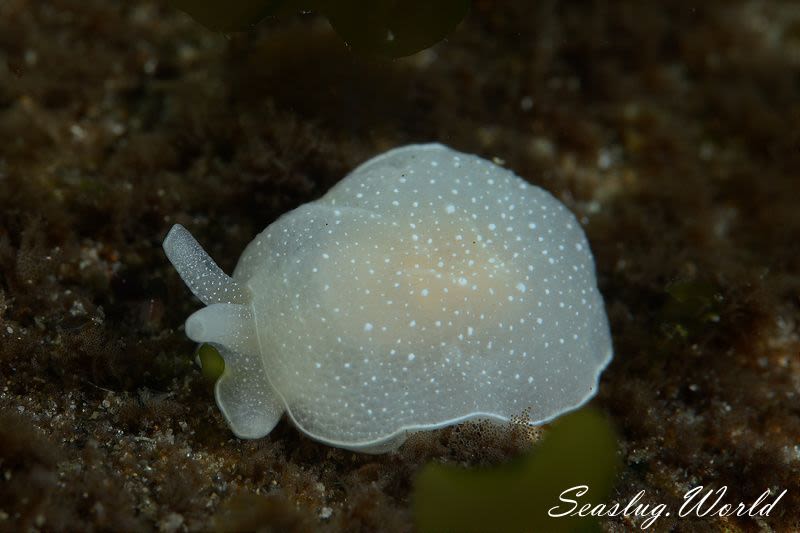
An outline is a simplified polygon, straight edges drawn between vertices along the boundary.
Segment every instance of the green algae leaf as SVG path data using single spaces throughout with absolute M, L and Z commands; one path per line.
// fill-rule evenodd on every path
M 470 5 L 470 0 L 395 0 L 372 1 L 368 0 L 323 0 L 318 3 L 335 30 L 353 49 L 367 53 L 395 58 L 410 55 L 434 45 L 452 32 L 468 13 Z
M 170 0 L 171 5 L 187 13 L 200 23 L 213 31 L 224 32 L 234 32 L 244 30 L 254 25 L 267 16 L 275 13 L 285 0 L 227 0 L 223 2 L 219 0 Z
M 169 0 L 173 6 L 184 11 L 209 29 L 220 32 L 233 32 L 246 30 L 268 16 L 313 11 L 324 14 L 337 34 L 353 49 L 363 53 L 394 58 L 410 55 L 436 44 L 456 28 L 469 11 L 471 0 L 438 0 L 434 2 L 427 0 L 225 0 Z
M 200 346 L 197 353 L 197 357 L 200 363 L 203 376 L 211 382 L 215 382 L 223 374 L 225 367 L 225 362 L 219 351 L 210 344 L 205 343 Z
M 565 490 L 582 485 L 588 486 L 588 491 L 581 498 L 573 491 L 564 497 L 578 501 L 578 505 L 608 503 L 618 466 L 616 437 L 606 417 L 594 409 L 583 409 L 563 417 L 554 423 L 546 436 L 528 455 L 509 464 L 494 468 L 476 470 L 438 464 L 428 464 L 417 477 L 413 497 L 413 508 L 418 531 L 438 531 L 480 532 L 485 531 L 546 531 L 551 532 L 594 531 L 599 527 L 594 518 L 568 517 L 550 518 L 548 509 L 558 506 L 554 513 L 565 512 L 574 506 L 570 503 L 560 501 L 559 497 Z

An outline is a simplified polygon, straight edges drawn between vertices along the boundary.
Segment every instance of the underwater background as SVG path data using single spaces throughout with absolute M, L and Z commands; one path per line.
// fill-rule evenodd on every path
M 641 517 L 606 517 L 590 522 L 541 522 L 550 499 L 535 496 L 568 488 L 585 472 L 606 502 L 625 502 L 644 489 L 647 501 L 678 509 L 688 488 L 728 486 L 726 501 L 753 501 L 766 489 L 787 492 L 767 517 L 660 517 L 651 529 L 659 531 L 788 531 L 800 528 L 800 6 L 789 0 L 628 1 L 576 0 L 445 2 L 418 15 L 420 33 L 398 34 L 393 46 L 374 38 L 374 19 L 319 2 L 246 13 L 244 19 L 194 13 L 205 26 L 168 2 L 89 0 L 0 0 L 0 531 L 234 531 L 587 530 L 626 531 L 642 526 Z M 174 222 L 187 226 L 227 273 L 251 238 L 283 213 L 319 197 L 357 164 L 394 146 L 432 140 L 497 161 L 564 201 L 582 223 L 592 246 L 614 340 L 615 358 L 604 374 L 592 408 L 540 429 L 468 424 L 416 435 L 396 453 L 372 457 L 312 442 L 284 421 L 264 440 L 235 439 L 213 401 L 213 363 L 199 368 L 182 323 L 197 306 L 162 253 L 161 241 Z

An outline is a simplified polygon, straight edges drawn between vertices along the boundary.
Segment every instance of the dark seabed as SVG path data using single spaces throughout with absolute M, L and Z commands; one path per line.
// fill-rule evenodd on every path
M 531 446 L 519 430 L 465 425 L 414 437 L 397 453 L 370 457 L 314 443 L 284 421 L 266 438 L 250 442 L 234 439 L 213 401 L 212 385 L 194 363 L 194 346 L 183 333 L 183 320 L 198 307 L 161 251 L 161 241 L 172 223 L 185 224 L 228 273 L 249 240 L 283 213 L 320 196 L 360 162 L 393 146 L 437 140 L 462 151 L 501 159 L 516 173 L 551 192 L 580 217 L 593 247 L 617 353 L 592 404 L 607 414 L 619 433 L 622 468 L 611 500 L 624 502 L 644 488 L 648 500 L 679 508 L 684 492 L 695 485 L 729 486 L 729 501 L 752 501 L 767 488 L 789 491 L 767 518 L 660 518 L 657 531 L 785 531 L 800 528 L 800 48 L 800 4 L 792 1 L 479 1 L 449 39 L 414 56 L 392 62 L 352 54 L 321 18 L 308 15 L 263 21 L 253 32 L 226 37 L 211 32 L 165 4 L 140 1 L 76 0 L 7 0 L 0 2 L 0 531 L 146 530 L 405 531 L 412 529 L 411 497 L 415 475 L 429 460 L 472 466 L 500 464 Z M 622 532 L 640 523 L 633 519 L 605 518 L 602 528 Z

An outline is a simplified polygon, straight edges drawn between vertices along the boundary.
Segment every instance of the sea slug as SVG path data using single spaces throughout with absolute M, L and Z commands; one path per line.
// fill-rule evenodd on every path
M 164 240 L 164 251 L 192 292 L 206 305 L 186 320 L 186 334 L 194 341 L 214 344 L 225 358 L 225 371 L 216 384 L 216 401 L 236 436 L 255 439 L 269 433 L 284 413 L 308 436 L 329 445 L 376 454 L 400 446 L 408 432 L 436 428 L 474 418 L 505 420 L 527 409 L 533 424 L 547 421 L 586 402 L 596 392 L 599 376 L 612 357 L 612 343 L 602 297 L 597 288 L 594 263 L 585 234 L 574 216 L 553 196 L 494 163 L 435 143 L 396 148 L 363 163 L 323 196 L 280 217 L 253 240 L 241 256 L 232 277 L 226 276 L 183 226 L 175 225 Z

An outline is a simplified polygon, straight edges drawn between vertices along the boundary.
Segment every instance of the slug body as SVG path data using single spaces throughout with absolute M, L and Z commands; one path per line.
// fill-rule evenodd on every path
M 231 277 L 226 276 L 183 227 L 174 225 L 164 242 L 164 251 L 192 292 L 206 305 L 186 321 L 186 333 L 193 341 L 212 343 L 225 358 L 225 371 L 216 384 L 216 401 L 234 433 L 244 439 L 268 435 L 285 411 L 298 428 L 316 440 L 350 450 L 377 453 L 398 447 L 410 431 L 436 428 L 473 418 L 506 420 L 527 410 L 533 423 L 542 423 L 583 404 L 595 394 L 599 376 L 612 357 L 611 337 L 589 245 L 575 217 L 555 197 L 489 161 L 435 144 L 402 146 L 365 162 L 319 199 L 281 216 L 246 247 Z

